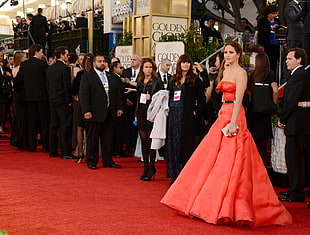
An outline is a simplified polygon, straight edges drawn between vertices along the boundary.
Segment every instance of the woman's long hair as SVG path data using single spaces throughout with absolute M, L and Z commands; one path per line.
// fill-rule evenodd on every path
M 14 60 L 14 67 L 16 67 L 20 65 L 23 60 L 23 59 L 26 54 L 25 52 L 20 51 L 16 51 L 14 54 L 13 58 Z
M 137 83 L 141 83 L 145 77 L 144 73 L 143 72 L 143 67 L 145 63 L 151 63 L 152 65 L 152 77 L 151 79 L 156 76 L 156 66 L 154 62 L 151 58 L 143 58 L 141 64 L 139 74 L 138 73 Z
M 182 72 L 183 72 L 181 68 L 181 63 L 187 62 L 190 63 L 190 67 L 186 75 L 185 83 L 189 83 L 191 87 L 195 86 L 195 80 L 197 77 L 197 76 L 193 71 L 193 62 L 190 56 L 184 54 L 179 57 L 176 68 L 176 73 L 171 77 L 170 82 L 171 84 L 175 84 L 179 87 L 181 86 Z
M 85 72 L 87 73 L 93 69 L 93 67 L 94 55 L 90 53 L 86 53 L 88 54 L 85 54 L 82 64 L 82 67 L 84 71 Z
M 217 77 L 216 77 L 214 85 L 215 87 L 220 83 L 223 78 L 223 74 L 225 69 L 225 61 L 224 59 L 221 63 L 219 71 Z M 219 93 L 218 89 L 217 91 L 216 89 L 217 93 Z
M 270 64 L 268 56 L 266 53 L 262 52 L 263 53 L 258 53 L 255 58 L 255 68 L 251 75 L 250 76 L 252 80 L 256 83 L 257 82 L 262 82 L 264 78 L 264 76 L 266 71 L 270 71 Z

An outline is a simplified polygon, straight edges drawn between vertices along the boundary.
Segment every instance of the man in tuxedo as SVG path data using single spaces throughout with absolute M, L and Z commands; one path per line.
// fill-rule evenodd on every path
M 115 74 L 105 71 L 104 60 L 104 56 L 98 55 L 94 57 L 93 65 L 94 69 L 82 76 L 79 93 L 82 112 L 83 113 L 86 127 L 86 148 L 87 164 L 90 169 L 97 169 L 99 150 L 99 138 L 101 145 L 103 167 L 116 168 L 120 168 L 121 166 L 114 163 L 111 152 L 113 133 L 113 120 L 122 115 L 123 111 L 119 81 Z
M 124 117 L 122 125 L 123 133 L 123 142 L 126 146 L 126 148 L 122 154 L 124 157 L 128 156 L 132 153 L 134 145 L 136 142 L 137 130 L 133 124 L 135 113 L 137 98 L 136 92 L 131 92 L 124 95 L 125 100 Z M 141 62 L 141 58 L 139 54 L 133 54 L 131 57 L 131 67 L 124 70 L 122 76 L 124 79 L 126 88 L 136 88 L 136 82 L 140 69 Z
M 170 80 L 171 76 L 171 75 L 172 74 L 168 73 L 171 67 L 171 61 L 168 59 L 166 58 L 162 60 L 160 65 L 159 68 L 160 66 L 158 73 L 159 78 L 161 79 L 164 85 L 164 88 L 167 89 L 169 80 Z
M 288 51 L 286 59 L 287 69 L 291 71 L 291 75 L 286 86 L 283 102 L 283 109 L 280 115 L 280 119 L 278 124 L 280 128 L 284 128 L 286 139 L 285 153 L 289 184 L 289 191 L 280 193 L 286 197 L 279 197 L 279 200 L 291 202 L 304 202 L 305 196 L 304 190 L 305 182 L 304 137 L 310 134 L 310 75 L 305 71 L 304 66 L 307 62 L 307 56 L 305 50 L 300 48 L 293 48 Z
M 303 19 L 304 23 L 303 34 L 303 47 L 306 51 L 309 59 L 310 57 L 310 1 L 308 0 L 304 0 L 302 3 Z
M 42 46 L 38 44 L 32 44 L 28 50 L 29 55 L 30 59 L 25 61 L 21 63 L 19 71 L 14 81 L 14 86 L 21 87 L 22 100 L 25 104 L 27 112 L 28 136 L 28 144 L 30 152 L 36 152 L 37 142 L 37 134 L 41 125 L 41 131 L 43 143 L 43 147 L 42 152 L 49 152 L 49 123 L 50 113 L 48 101 L 48 96 L 46 84 L 46 71 L 48 67 L 46 61 L 42 60 L 43 52 Z
M 71 79 L 70 68 L 67 66 L 69 54 L 68 48 L 63 46 L 59 46 L 54 51 L 57 61 L 47 69 L 47 88 L 49 96 L 49 101 L 51 113 L 50 128 L 50 157 L 54 157 L 59 156 L 58 149 L 58 131 L 60 128 L 60 140 L 62 152 L 62 159 L 73 159 L 71 142 L 72 138 L 72 103 L 73 103 L 71 91 Z
M 119 157 L 123 154 L 122 145 L 122 141 L 121 137 L 122 129 L 121 123 L 123 122 L 123 115 L 118 117 L 117 117 L 114 123 L 115 128 L 114 129 L 113 141 L 112 150 L 112 154 L 115 156 Z M 124 68 L 120 62 L 118 61 L 114 61 L 116 62 L 112 62 L 110 65 L 109 71 L 115 74 L 118 81 L 119 82 L 122 95 L 122 99 L 123 105 L 124 106 L 125 101 L 124 94 L 125 90 L 124 89 L 124 84 L 121 79 L 122 79 L 121 76 L 123 72 Z
M 285 12 L 285 16 L 288 28 L 288 33 L 287 38 L 288 44 L 288 48 L 302 47 L 303 24 L 303 18 L 302 20 L 303 11 L 302 13 L 301 1 L 303 0 L 292 0 L 286 5 Z
M 45 50 L 46 38 L 49 30 L 47 21 L 46 17 L 42 15 L 43 11 L 43 9 L 42 8 L 38 8 L 38 14 L 34 16 L 33 16 L 31 24 L 32 29 L 33 33 L 33 38 L 35 42 L 36 43 L 42 45 L 43 49 L 43 52 L 45 52 Z

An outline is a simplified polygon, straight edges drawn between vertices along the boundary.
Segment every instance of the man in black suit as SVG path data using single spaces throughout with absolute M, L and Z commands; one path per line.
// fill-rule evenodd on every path
M 122 124 L 123 134 L 123 143 L 125 144 L 126 148 L 122 154 L 124 156 L 129 156 L 132 152 L 136 142 L 137 134 L 137 129 L 133 124 L 135 113 L 137 98 L 136 92 L 131 92 L 124 95 L 125 100 L 124 117 Z M 141 59 L 140 55 L 134 53 L 131 57 L 131 67 L 124 70 L 122 76 L 126 83 L 124 88 L 136 88 L 136 80 L 140 71 Z
M 34 16 L 33 16 L 31 24 L 32 29 L 33 33 L 33 38 L 35 42 L 36 43 L 42 45 L 43 49 L 43 52 L 45 52 L 45 50 L 46 38 L 49 30 L 47 21 L 46 17 L 42 15 L 43 11 L 43 9 L 42 8 L 38 8 L 38 14 Z
M 303 18 L 304 22 L 303 35 L 303 47 L 306 51 L 309 59 L 310 57 L 310 1 L 308 0 L 304 0 L 302 3 Z
M 62 152 L 62 159 L 73 159 L 71 142 L 72 138 L 72 104 L 73 102 L 71 92 L 71 83 L 70 68 L 66 65 L 68 61 L 69 52 L 67 47 L 59 46 L 54 51 L 57 61 L 47 69 L 47 88 L 49 96 L 49 100 L 51 112 L 50 129 L 50 157 L 54 157 L 59 156 L 58 149 L 58 137 L 57 135 L 59 128 L 61 137 L 60 140 Z
M 291 76 L 289 79 L 285 89 L 283 104 L 283 109 L 278 123 L 280 128 L 284 128 L 286 139 L 285 153 L 289 184 L 289 191 L 280 193 L 287 197 L 279 197 L 279 200 L 291 202 L 304 202 L 305 196 L 304 190 L 305 182 L 304 146 L 304 136 L 310 134 L 310 75 L 305 71 L 304 66 L 307 62 L 307 56 L 305 50 L 300 48 L 294 48 L 289 50 L 286 59 L 287 69 L 291 72 Z
M 32 44 L 28 50 L 29 55 L 30 59 L 25 61 L 21 63 L 20 67 L 19 72 L 14 80 L 14 86 L 21 87 L 22 99 L 25 103 L 26 108 L 27 112 L 28 132 L 28 144 L 30 152 L 35 152 L 37 145 L 37 141 L 36 137 L 41 125 L 41 129 L 43 144 L 43 152 L 49 152 L 49 142 L 48 138 L 49 134 L 49 112 L 48 97 L 46 83 L 46 71 L 48 67 L 47 63 L 41 59 L 43 55 L 43 50 L 41 45 L 37 44 Z
M 170 81 L 171 75 L 169 72 L 169 71 L 171 67 L 171 61 L 169 59 L 165 58 L 164 60 L 163 58 L 159 67 L 158 75 L 162 82 L 163 82 L 165 90 L 166 88 L 167 90 L 169 79 Z
M 84 16 L 86 16 L 85 13 L 86 12 L 82 12 L 80 17 L 77 17 L 76 20 L 76 24 L 75 28 L 78 28 L 76 29 L 84 27 L 88 27 L 88 19 Z
M 302 0 L 292 0 L 286 5 L 285 12 L 285 16 L 288 28 L 288 33 L 287 38 L 288 44 L 288 48 L 302 47 L 303 24 L 302 16 L 303 14 L 301 4 L 300 4 Z
M 113 120 L 115 120 L 117 116 L 122 116 L 123 111 L 119 81 L 115 74 L 105 71 L 104 60 L 103 56 L 98 55 L 94 57 L 93 65 L 94 69 L 82 76 L 79 93 L 80 97 L 80 103 L 86 126 L 86 146 L 87 164 L 90 169 L 97 169 L 99 150 L 99 138 L 101 143 L 102 161 L 104 167 L 115 168 L 120 168 L 121 166 L 114 163 L 111 152 L 113 133 Z

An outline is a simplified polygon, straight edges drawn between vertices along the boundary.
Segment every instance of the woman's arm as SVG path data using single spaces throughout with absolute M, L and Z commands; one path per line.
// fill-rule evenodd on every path
M 276 105 L 278 101 L 278 87 L 276 82 L 272 82 L 271 85 L 273 92 L 273 101 Z
M 232 114 L 231 120 L 229 124 L 228 131 L 228 135 L 232 135 L 236 133 L 237 131 L 237 121 L 240 111 L 242 104 L 243 97 L 247 86 L 247 75 L 244 69 L 239 69 L 235 75 L 236 79 L 235 78 L 236 87 L 235 98 L 236 98 Z
M 212 96 L 211 98 L 212 94 L 212 92 L 214 84 L 214 80 L 212 81 L 210 81 L 210 86 L 207 88 L 206 89 L 205 93 L 206 99 L 206 103 L 207 103 L 211 100 Z

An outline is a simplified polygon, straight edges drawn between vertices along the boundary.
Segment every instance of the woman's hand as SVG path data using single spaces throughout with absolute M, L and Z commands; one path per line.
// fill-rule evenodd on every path
M 146 100 L 150 100 L 151 98 L 150 94 L 149 94 L 147 90 L 146 99 Z
M 237 125 L 233 123 L 229 123 L 228 126 L 228 133 L 227 131 L 228 136 L 235 136 L 237 135 L 238 127 Z
M 127 94 L 131 92 L 136 92 L 137 90 L 133 88 L 125 88 L 126 90 L 127 91 L 123 93 Z

